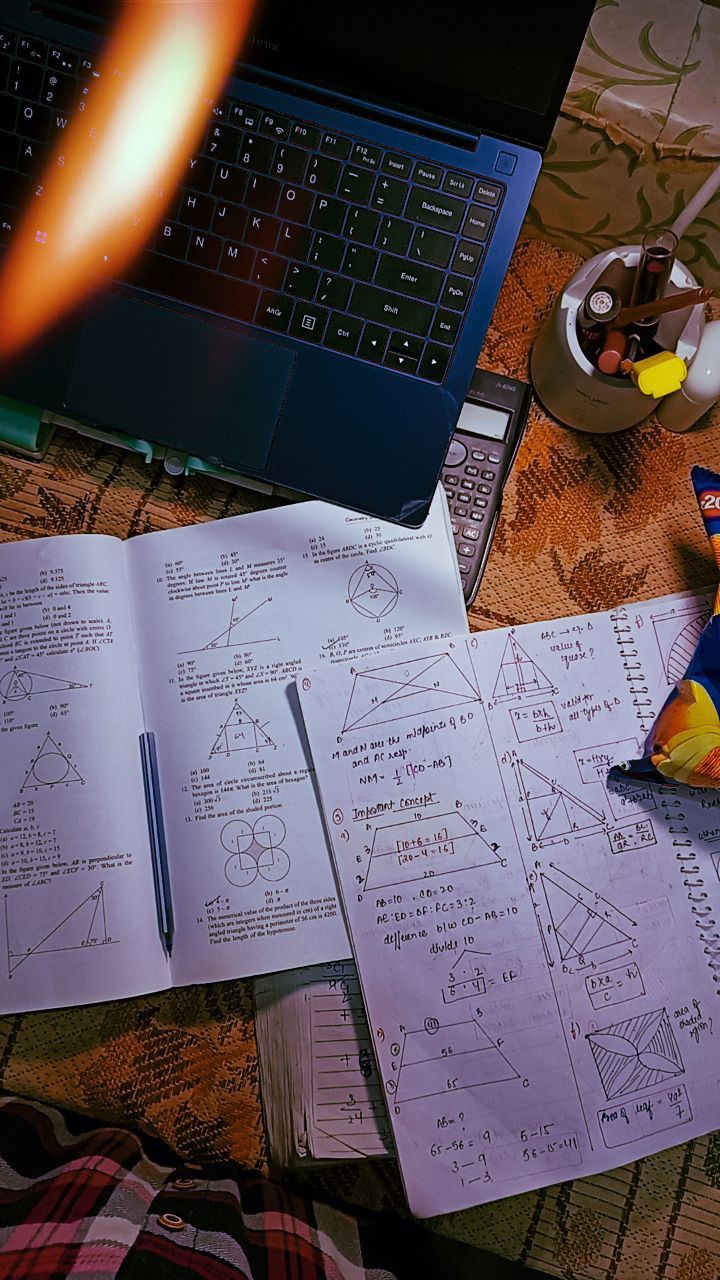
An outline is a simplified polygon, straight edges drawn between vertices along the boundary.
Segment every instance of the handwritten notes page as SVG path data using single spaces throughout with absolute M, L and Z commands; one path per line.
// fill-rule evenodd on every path
M 256 1022 L 263 1102 L 272 1155 L 283 1167 L 303 1159 L 348 1159 L 392 1154 L 392 1145 L 383 1091 L 378 1075 L 355 964 L 349 960 L 266 976 L 255 983 Z
M 176 926 L 171 973 L 176 984 L 228 978 L 348 957 L 351 952 L 339 905 L 293 684 L 300 667 L 383 663 L 391 648 L 415 647 L 432 634 L 435 643 L 468 626 L 443 494 L 439 491 L 423 529 L 414 532 L 315 501 L 132 539 L 126 546 L 146 726 L 155 732 Z
M 33 540 L 0 548 L 0 1010 L 10 1012 L 111 999 L 169 986 L 170 969 L 159 938 L 138 741 L 143 725 L 135 654 L 129 617 L 122 542 L 107 537 L 89 535 Z
M 608 613 L 479 634 L 348 667 L 304 672 L 297 682 L 409 1205 L 418 1216 L 438 1214 L 616 1166 L 720 1126 L 720 1063 L 717 1015 L 720 793 L 607 782 L 608 765 L 635 755 L 670 684 L 682 673 L 708 609 L 705 596 L 652 601 Z

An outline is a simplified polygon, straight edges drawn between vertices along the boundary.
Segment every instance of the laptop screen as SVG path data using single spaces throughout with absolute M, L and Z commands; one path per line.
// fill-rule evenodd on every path
M 240 57 L 246 65 L 390 107 L 476 133 L 489 132 L 542 148 L 547 144 L 593 8 L 593 0 L 562 0 L 551 6 L 508 0 L 469 4 L 460 0 L 443 0 L 435 12 L 393 0 L 366 0 L 352 7 L 335 0 L 257 0 L 252 32 Z M 106 20 L 119 6 L 104 0 L 39 1 L 38 8 Z

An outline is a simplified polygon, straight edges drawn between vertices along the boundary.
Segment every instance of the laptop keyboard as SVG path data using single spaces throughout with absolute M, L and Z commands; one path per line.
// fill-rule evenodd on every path
M 228 98 L 215 102 L 202 148 L 190 158 L 181 184 L 151 242 L 119 276 L 112 272 L 112 253 L 108 253 L 106 274 L 159 294 L 438 384 L 444 380 L 487 251 L 505 186 L 310 124 Z M 98 74 L 90 57 L 0 29 L 0 244 L 9 243 L 19 224 L 19 213 L 36 200 L 40 227 L 43 171 L 73 113 L 85 108 Z

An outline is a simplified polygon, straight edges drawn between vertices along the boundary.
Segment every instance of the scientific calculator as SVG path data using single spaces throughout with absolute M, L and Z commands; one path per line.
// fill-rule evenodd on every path
M 501 507 L 504 484 L 512 465 L 524 429 L 530 402 L 530 385 L 512 378 L 476 369 L 442 469 L 442 480 L 448 499 L 455 545 L 466 604 L 470 605 L 475 597 L 490 549 Z

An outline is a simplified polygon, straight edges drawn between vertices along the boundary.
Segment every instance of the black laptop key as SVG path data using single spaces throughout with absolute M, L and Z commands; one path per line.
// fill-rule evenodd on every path
M 333 195 L 337 190 L 341 172 L 341 165 L 337 160 L 322 156 L 313 156 L 310 160 L 307 171 L 306 182 L 310 188 L 327 195 Z
M 349 307 L 352 313 L 369 321 L 383 324 L 421 336 L 426 336 L 433 318 L 434 308 L 427 303 L 388 292 L 365 283 L 357 283 L 354 288 Z
M 330 271 L 338 271 L 343 258 L 345 245 L 342 240 L 323 233 L 316 233 L 309 256 L 310 263 L 321 268 L 325 268 Z
M 430 302 L 435 302 L 439 296 L 444 280 L 444 274 L 437 269 L 384 253 L 380 260 L 375 281 L 382 286 Z
M 381 363 L 383 359 L 387 345 L 390 331 L 382 326 L 367 323 L 364 328 L 358 351 L 358 356 L 375 363 Z
M 288 185 L 284 187 L 281 193 L 277 211 L 281 217 L 300 223 L 306 224 L 313 204 L 313 197 L 311 193 L 303 188 Z
M 9 57 L 0 55 L 0 92 L 4 92 L 6 90 L 11 66 L 11 61 Z
M 212 230 L 214 234 L 236 241 L 242 240 L 245 235 L 245 231 L 248 220 L 248 215 L 245 209 L 237 205 L 227 203 L 219 200 L 212 214 Z M 208 224 L 204 229 L 211 229 Z M 199 229 L 203 229 L 198 223 Z
M 261 133 L 279 140 L 286 140 L 290 129 L 290 121 L 284 116 L 272 112 L 270 113 L 264 113 L 261 118 L 260 129 Z
M 230 126 L 213 122 L 209 128 L 204 149 L 205 154 L 213 160 L 234 163 L 238 154 L 239 139 L 237 131 Z
M 342 269 L 345 274 L 355 279 L 366 281 L 372 280 L 379 257 L 377 251 L 366 246 L 351 244 L 346 251 Z
M 314 343 L 320 343 L 323 338 L 329 313 L 326 309 L 301 301 L 296 306 L 289 327 L 289 332 L 295 336 Z
M 477 202 L 493 207 L 497 205 L 502 194 L 503 188 L 499 185 L 482 179 L 477 182 L 475 190 L 474 197 Z
M 398 178 L 407 178 L 411 175 L 412 165 L 411 160 L 405 156 L 387 153 L 384 158 L 382 164 L 382 168 L 384 172 Z
M 345 168 L 341 176 L 338 194 L 352 201 L 360 203 L 365 203 L 369 200 L 374 181 L 373 173 L 362 170 L 356 166 L 350 165 Z
M 430 332 L 430 339 L 445 344 L 452 345 L 456 340 L 462 318 L 458 313 L 440 310 L 435 315 Z
M 245 202 L 251 210 L 259 212 L 272 214 L 276 211 L 281 191 L 281 184 L 277 180 L 261 175 L 252 175 L 249 180 L 245 197 Z
M 220 260 L 223 244 L 221 237 L 197 231 L 191 234 L 187 256 L 188 261 L 209 271 L 217 270 Z
M 452 270 L 466 276 L 472 276 L 476 274 L 482 257 L 483 247 L 472 241 L 460 241 L 452 262 Z
M 247 177 L 244 171 L 233 166 L 222 164 L 216 165 L 212 186 L 212 193 L 229 202 L 238 204 L 243 202 L 247 187 Z
M 321 129 L 302 122 L 298 122 L 292 125 L 289 136 L 290 141 L 293 145 L 313 149 L 317 149 L 320 143 L 321 137 Z
M 421 188 L 412 187 L 406 209 L 406 216 L 418 222 L 452 233 L 458 232 L 467 208 L 465 202 L 441 193 L 432 193 Z
M 244 237 L 247 242 L 259 249 L 266 250 L 273 250 L 277 241 L 280 225 L 279 219 L 270 215 L 252 212 L 248 218 Z
M 18 228 L 22 216 L 21 212 L 0 204 L 0 244 L 9 243 L 12 233 Z
M 229 108 L 228 119 L 230 123 L 236 127 L 255 133 L 259 127 L 261 112 L 259 108 L 252 107 L 236 102 L 232 102 Z
M 317 298 L 319 302 L 334 310 L 342 311 L 346 309 L 349 301 L 351 290 L 351 282 L 339 276 L 329 273 L 322 273 L 317 292 Z
M 285 223 L 281 227 L 276 246 L 276 251 L 286 257 L 302 261 L 306 259 L 309 251 L 313 233 L 308 228 L 292 223 Z
M 219 266 L 219 270 L 225 274 L 239 279 L 248 280 L 254 264 L 254 251 L 247 246 L 228 241 L 224 245 L 221 255 Z
M 328 323 L 324 345 L 333 349 L 347 354 L 354 355 L 357 349 L 362 329 L 362 325 L 359 320 L 333 312 Z
M 325 155 L 334 157 L 339 160 L 345 160 L 349 156 L 351 148 L 351 142 L 346 138 L 331 132 L 326 132 L 323 136 L 320 145 L 321 152 Z
M 17 50 L 19 57 L 44 65 L 47 57 L 48 48 L 43 42 L 32 37 L 20 37 L 18 41 Z
M 449 262 L 456 243 L 454 238 L 444 233 L 427 228 L 417 228 L 414 234 L 409 256 L 413 260 L 437 267 L 446 268 Z
M 281 287 L 286 267 L 285 261 L 281 258 L 270 253 L 258 252 L 255 259 L 255 263 L 250 276 L 251 281 L 266 288 L 278 289 Z
M 382 149 L 368 144 L 357 142 L 352 150 L 352 159 L 353 163 L 368 169 L 375 170 L 379 168 L 380 163 L 382 156 Z
M 379 214 L 367 208 L 351 207 L 348 212 L 344 229 L 344 233 L 348 238 L 366 245 L 370 245 L 374 242 L 381 220 Z
M 0 95 L 0 130 L 11 132 L 14 131 L 18 113 L 18 103 L 14 98 L 8 95 Z
M 473 180 L 469 175 L 451 172 L 448 172 L 443 181 L 442 188 L 444 192 L 461 197 L 467 197 L 472 193 Z
M 315 200 L 310 220 L 310 224 L 314 229 L 334 233 L 341 232 L 348 205 L 344 202 L 319 195 Z
M 22 140 L 19 145 L 19 153 L 17 159 L 17 167 L 20 172 L 32 177 L 39 176 L 45 168 L 49 154 L 49 145 L 35 142 L 28 140 Z
M 157 250 L 174 258 L 183 259 L 186 255 L 190 239 L 190 233 L 187 228 L 176 222 L 162 222 L 156 234 L 154 243 Z
M 71 109 L 78 94 L 78 88 L 76 80 L 72 77 L 49 70 L 45 74 L 40 97 L 41 102 L 57 111 L 67 111 Z
M 376 181 L 371 200 L 371 204 L 376 208 L 384 212 L 394 215 L 400 214 L 404 207 L 408 189 L 407 184 L 395 179 L 389 178 L 384 175 L 379 175 Z
M 245 321 L 252 321 L 260 290 L 239 280 L 229 280 L 201 268 L 148 252 L 144 252 L 135 258 L 123 272 L 122 279 L 156 294 L 162 295 Z
M 10 54 L 14 53 L 16 46 L 16 36 L 12 33 L 6 30 L 0 30 L 0 53 L 5 54 Z
M 448 276 L 440 300 L 441 305 L 461 312 L 466 308 L 472 289 L 472 280 L 459 276 Z
M 16 128 L 20 136 L 43 142 L 47 141 L 50 132 L 51 114 L 50 109 L 31 103 L 21 101 Z
M 77 75 L 79 67 L 79 55 L 70 51 L 56 47 L 51 47 L 49 51 L 47 60 L 48 66 L 63 74 L 73 76 Z
M 256 315 L 256 323 L 278 332 L 286 332 L 289 326 L 292 313 L 295 304 L 291 298 L 270 292 L 265 292 L 261 296 Z
M 413 231 L 412 225 L 393 217 L 387 217 L 382 219 L 376 242 L 379 248 L 401 255 L 405 255 L 409 247 Z
M 227 121 L 229 115 L 230 103 L 228 99 L 223 98 L 213 103 L 210 114 L 213 120 L 220 122 Z
M 246 134 L 241 141 L 237 156 L 237 163 L 255 173 L 264 174 L 268 173 L 271 165 L 275 150 L 275 144 L 271 139 L 253 134 Z
M 215 206 L 215 202 L 208 196 L 193 192 L 185 192 L 182 196 L 178 216 L 179 221 L 187 226 L 201 230 L 209 230 L 212 222 Z M 229 235 L 234 235 L 234 232 L 228 232 Z
M 2 168 L 0 172 L 0 198 L 3 204 L 22 210 L 26 209 L 35 191 L 35 186 L 31 179 L 23 175 Z
M 200 193 L 209 193 L 212 187 L 216 168 L 215 163 L 207 157 L 196 155 L 189 160 L 187 169 L 182 181 L 182 185 Z
M 12 63 L 8 84 L 9 91 L 16 97 L 38 101 L 42 88 L 45 73 L 43 67 L 32 63 L 17 60 Z
M 409 374 L 413 374 L 417 371 L 418 356 L 411 356 L 403 352 L 390 347 L 387 351 L 384 360 L 385 366 Z
M 274 176 L 282 178 L 284 182 L 297 183 L 302 183 L 307 165 L 307 154 L 299 148 L 286 145 L 281 145 L 276 148 L 274 159 L 270 168 L 270 173 Z
M 419 364 L 418 372 L 421 377 L 438 383 L 443 380 L 449 361 L 451 352 L 447 347 L 443 348 L 432 343 L 428 343 Z
M 0 167 L 13 169 L 17 166 L 19 147 L 19 139 L 10 133 L 0 132 Z
M 415 165 L 413 173 L 413 180 L 417 183 L 430 188 L 439 188 L 443 175 L 443 170 L 439 166 L 423 161 L 418 161 Z
M 321 272 L 307 265 L 295 262 L 291 262 L 288 266 L 284 287 L 285 292 L 308 301 L 315 297 Z
M 487 238 L 494 216 L 492 211 L 477 205 L 472 205 L 469 210 L 463 228 L 462 236 L 481 242 Z

